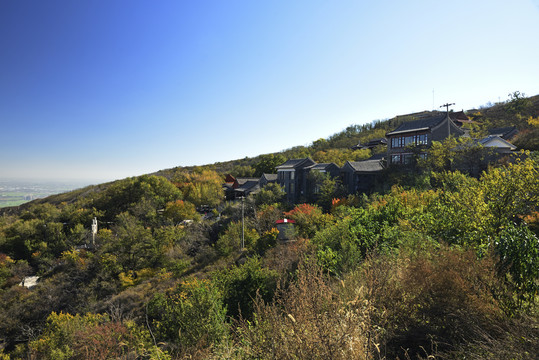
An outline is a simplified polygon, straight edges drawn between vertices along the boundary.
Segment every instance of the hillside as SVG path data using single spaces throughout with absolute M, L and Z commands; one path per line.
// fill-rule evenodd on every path
M 386 169 L 374 194 L 343 194 L 338 180 L 326 178 L 320 183 L 319 196 L 309 203 L 286 204 L 282 187 L 269 185 L 243 201 L 223 201 L 223 174 L 257 175 L 291 158 L 310 156 L 318 162 L 368 158 L 384 148 L 352 150 L 353 145 L 381 137 L 401 123 L 415 119 L 420 113 L 349 127 L 325 139 L 315 140 L 311 145 L 245 159 L 192 168 L 181 167 L 84 188 L 0 210 L 0 359 L 413 359 L 532 359 L 539 341 L 539 181 L 539 156 L 536 151 L 499 159 L 477 177 L 443 167 L 460 156 L 474 159 L 483 155 L 476 147 L 461 153 L 451 141 L 433 144 L 426 162 L 417 163 L 413 170 Z M 537 127 L 527 119 L 539 116 L 539 96 L 525 98 L 515 97 L 508 102 L 466 112 L 475 122 L 470 130 L 480 135 L 493 127 L 517 126 L 520 132 L 515 139 L 533 150 Z M 284 224 L 289 228 L 281 233 L 276 229 Z M 28 285 L 37 276 L 37 286 Z

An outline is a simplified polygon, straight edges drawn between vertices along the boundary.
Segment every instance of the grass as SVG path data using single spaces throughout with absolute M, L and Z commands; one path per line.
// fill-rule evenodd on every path
M 0 208 L 3 207 L 19 206 L 20 205 L 35 199 L 47 196 L 49 195 L 45 193 L 32 193 L 10 192 L 2 192 L 0 195 Z M 29 197 L 29 199 L 26 198 Z

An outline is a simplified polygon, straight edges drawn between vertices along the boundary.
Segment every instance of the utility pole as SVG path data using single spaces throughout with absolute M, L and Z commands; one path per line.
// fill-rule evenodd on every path
M 449 106 L 455 105 L 455 103 L 448 103 L 441 105 L 440 108 L 445 107 L 446 107 L 446 112 L 448 116 L 449 110 Z
M 241 245 L 241 249 L 243 250 L 245 246 L 244 245 L 244 197 L 241 197 L 242 201 L 242 230 Z
M 447 133 L 448 138 L 451 134 L 451 130 L 450 125 L 451 121 L 449 117 L 449 106 L 455 105 L 455 103 L 448 103 L 441 105 L 440 108 L 445 107 L 446 107 L 446 111 L 447 125 L 448 135 Z

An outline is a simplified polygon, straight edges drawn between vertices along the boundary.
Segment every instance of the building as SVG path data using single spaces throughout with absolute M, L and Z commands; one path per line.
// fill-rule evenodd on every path
M 317 163 L 305 168 L 307 175 L 307 186 L 306 197 L 308 201 L 313 201 L 317 199 L 319 195 L 320 191 L 320 187 L 327 175 L 330 178 L 335 178 L 340 176 L 340 167 L 334 163 Z
M 488 136 L 484 138 L 477 141 L 477 143 L 487 148 L 492 148 L 498 154 L 509 154 L 516 150 L 516 146 L 510 143 L 499 136 Z
M 341 177 L 343 185 L 347 188 L 348 193 L 353 194 L 358 192 L 365 193 L 371 192 L 375 184 L 377 179 L 382 173 L 384 169 L 383 160 L 379 159 L 370 159 L 363 161 L 347 161 L 341 169 Z
M 277 173 L 277 183 L 283 187 L 286 194 L 286 200 L 291 203 L 297 203 L 304 199 L 307 193 L 307 176 L 309 171 L 309 167 L 316 164 L 309 156 L 308 158 L 298 159 L 292 159 L 276 167 Z
M 419 151 L 418 156 L 422 157 L 426 156 L 425 149 L 431 146 L 433 141 L 442 141 L 450 135 L 457 137 L 464 135 L 466 133 L 450 118 L 449 113 L 436 113 L 433 115 L 429 115 L 413 121 L 404 122 L 394 130 L 386 134 L 388 145 L 387 155 L 388 165 L 394 165 L 407 164 L 411 163 L 414 155 L 413 148 Z
M 277 182 L 277 174 L 270 174 L 264 173 L 260 178 L 259 182 L 259 186 L 262 188 L 263 187 L 269 183 L 273 183 Z
M 387 146 L 387 139 L 385 138 L 379 138 L 377 139 L 369 140 L 367 144 L 362 144 L 359 142 L 355 145 L 351 147 L 352 150 L 371 149 L 373 149 L 378 146 Z
M 505 140 L 509 140 L 513 137 L 518 133 L 518 130 L 516 126 L 512 126 L 508 127 L 490 129 L 488 130 L 489 136 L 497 136 Z

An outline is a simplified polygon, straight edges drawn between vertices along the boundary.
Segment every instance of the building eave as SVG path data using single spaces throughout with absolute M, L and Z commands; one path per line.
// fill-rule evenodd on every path
M 393 131 L 388 133 L 386 133 L 386 136 L 398 135 L 400 134 L 416 132 L 423 131 L 427 131 L 431 129 L 428 127 L 424 127 L 422 128 L 418 128 L 406 130 L 397 131 Z

